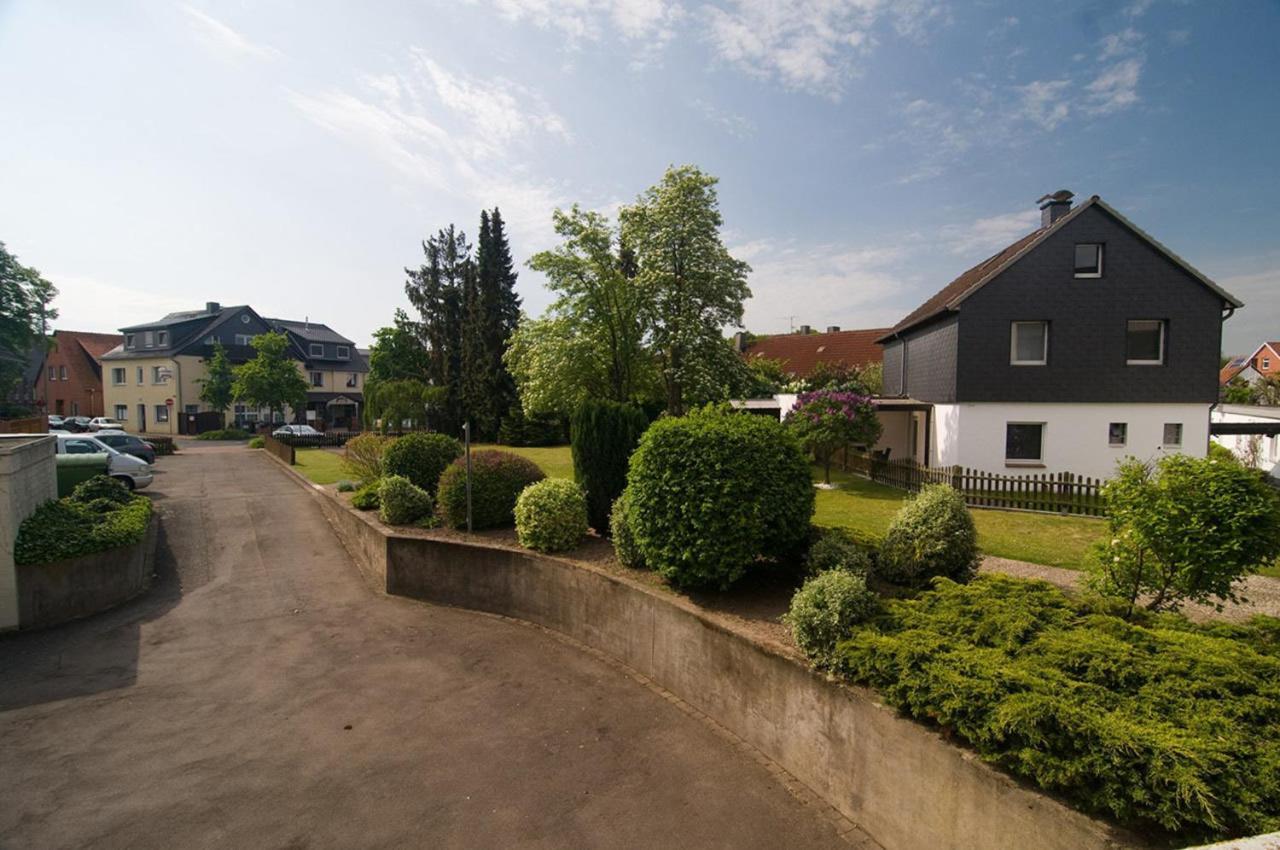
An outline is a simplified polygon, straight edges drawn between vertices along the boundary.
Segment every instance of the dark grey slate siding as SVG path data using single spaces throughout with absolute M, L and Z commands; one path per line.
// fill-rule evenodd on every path
M 1089 208 L 960 305 L 955 398 L 960 401 L 1211 403 L 1217 399 L 1222 299 L 1100 208 Z M 1161 319 L 1167 321 L 1164 365 L 1127 366 L 1124 357 L 1127 319 Z M 1050 329 L 1048 365 L 1015 367 L 1010 364 L 1011 321 L 1048 320 Z M 1096 279 L 1075 279 L 1073 272 L 1074 245 L 1087 242 L 1104 243 L 1103 277 Z M 914 368 L 919 362 L 913 350 L 908 351 L 909 394 L 916 395 Z M 930 373 L 924 383 L 937 387 L 938 378 Z
M 958 321 L 956 317 L 950 317 L 909 333 L 905 338 L 906 380 L 905 395 L 915 399 L 938 403 L 954 402 L 956 395 Z
M 904 345 L 900 340 L 884 345 L 883 358 L 883 396 L 898 396 L 903 395 L 902 369 Z

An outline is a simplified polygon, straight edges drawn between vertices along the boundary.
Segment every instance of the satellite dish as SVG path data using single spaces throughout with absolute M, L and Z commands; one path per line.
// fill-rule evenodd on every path
M 156 374 L 157 377 L 161 383 L 166 383 L 173 378 L 173 370 L 167 367 L 158 367 Z

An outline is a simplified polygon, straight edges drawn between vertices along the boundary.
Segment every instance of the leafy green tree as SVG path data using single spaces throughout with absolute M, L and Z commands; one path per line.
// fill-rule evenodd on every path
M 34 268 L 22 265 L 0 242 L 0 398 L 6 396 L 20 379 L 32 347 L 48 337 L 48 322 L 57 318 L 57 311 L 49 306 L 57 295 L 57 289 Z
M 1258 403 L 1258 393 L 1254 385 L 1240 376 L 1236 376 L 1230 379 L 1227 384 L 1223 386 L 1221 391 L 1222 399 L 1225 403 L 1243 405 L 1252 405 Z
M 422 330 L 418 323 L 413 322 L 402 309 L 396 309 L 392 326 L 381 328 L 374 332 L 374 341 L 369 354 L 369 369 L 367 383 L 389 380 L 411 379 L 423 382 L 428 381 L 429 367 L 429 356 L 422 340 Z
M 224 347 L 220 341 L 215 341 L 213 353 L 207 363 L 206 376 L 197 380 L 201 387 L 199 398 L 215 411 L 224 412 L 231 404 L 234 399 L 234 377 L 233 368 L 228 358 Z
M 1280 553 L 1280 496 L 1257 471 L 1215 457 L 1195 458 L 1173 454 L 1153 466 L 1132 458 L 1120 463 L 1116 475 L 1104 486 L 1109 526 L 1108 538 L 1098 545 L 1089 584 L 1104 595 L 1124 600 L 1129 616 L 1144 595 L 1149 611 L 1176 610 L 1185 601 L 1220 604 L 1225 600 L 1236 601 L 1234 585 L 1245 576 L 1274 561 Z
M 234 367 L 232 391 L 235 400 L 252 406 L 269 408 L 274 418 L 276 413 L 282 413 L 286 405 L 297 412 L 305 407 L 308 384 L 289 352 L 290 342 L 284 333 L 272 332 L 255 336 L 251 343 L 256 355 L 244 364 Z
M 647 298 L 626 272 L 633 263 L 623 252 L 617 233 L 605 216 L 573 206 L 568 212 L 557 210 L 553 215 L 554 226 L 563 243 L 553 249 L 536 254 L 528 266 L 546 275 L 548 288 L 557 296 L 543 319 L 524 322 L 514 336 L 507 354 L 507 364 L 515 376 L 526 412 L 571 412 L 587 399 L 603 399 L 623 403 L 648 395 L 656 377 L 645 343 L 651 309 Z
M 852 444 L 871 446 L 879 439 L 882 427 L 869 397 L 851 392 L 824 390 L 800 394 L 785 423 L 795 431 L 804 445 L 824 467 L 824 482 L 830 485 L 830 465 L 835 452 Z
M 726 325 L 741 326 L 744 300 L 751 295 L 746 280 L 751 267 L 729 255 L 719 232 L 723 223 L 715 189 L 717 180 L 692 166 L 670 167 L 662 180 L 621 211 L 622 233 L 629 248 L 634 250 L 638 268 L 635 279 L 651 313 L 651 345 L 659 363 L 669 413 L 680 416 L 694 399 L 716 400 L 727 396 L 735 380 L 740 380 L 741 360 L 722 337 Z
M 399 432 L 407 422 L 410 427 L 417 427 L 426 420 L 428 408 L 442 402 L 447 388 L 430 386 L 419 380 L 409 378 L 372 380 L 366 384 L 364 399 L 366 423 L 372 426 L 378 425 L 383 434 L 390 430 Z

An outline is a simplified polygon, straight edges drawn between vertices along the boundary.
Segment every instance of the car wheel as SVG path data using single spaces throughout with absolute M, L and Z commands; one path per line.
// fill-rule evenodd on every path
M 135 491 L 135 485 L 133 479 L 127 476 L 111 476 L 116 480 L 123 484 L 129 491 Z

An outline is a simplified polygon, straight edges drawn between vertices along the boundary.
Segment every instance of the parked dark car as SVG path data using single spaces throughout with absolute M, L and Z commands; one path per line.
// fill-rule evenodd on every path
M 149 464 L 154 464 L 156 460 L 156 452 L 154 446 L 136 436 L 117 430 L 105 430 L 97 432 L 95 436 L 98 440 L 122 453 L 128 454 L 145 461 Z
M 83 433 L 89 430 L 90 417 L 74 416 L 64 418 L 58 429 L 73 433 Z

